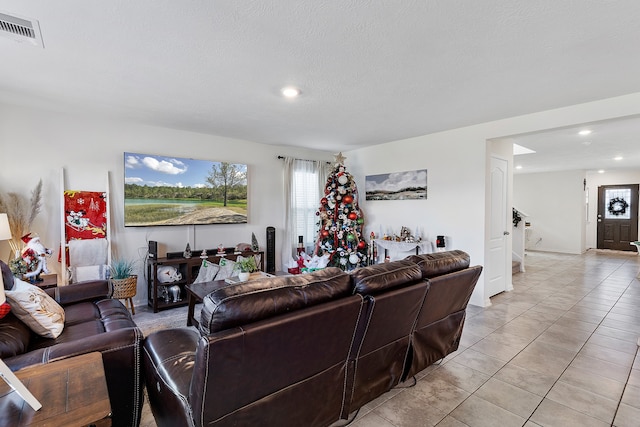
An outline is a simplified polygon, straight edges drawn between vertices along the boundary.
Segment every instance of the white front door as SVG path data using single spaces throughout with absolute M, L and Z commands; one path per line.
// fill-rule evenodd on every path
M 490 168 L 490 182 L 489 243 L 486 274 L 485 297 L 488 298 L 499 293 L 507 290 L 507 256 L 506 251 L 508 234 L 510 229 L 507 217 L 507 198 L 508 164 L 507 160 L 492 156 Z

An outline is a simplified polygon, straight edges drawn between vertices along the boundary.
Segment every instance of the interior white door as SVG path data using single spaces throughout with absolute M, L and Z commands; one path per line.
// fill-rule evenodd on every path
M 507 258 L 506 254 L 507 242 L 509 231 L 507 216 L 507 198 L 508 164 L 507 160 L 497 157 L 492 156 L 490 167 L 490 203 L 489 222 L 490 220 L 486 278 L 487 277 L 485 288 L 487 298 L 507 290 Z

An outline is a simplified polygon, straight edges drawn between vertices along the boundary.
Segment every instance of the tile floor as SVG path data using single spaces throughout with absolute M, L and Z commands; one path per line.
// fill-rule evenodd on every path
M 469 306 L 460 348 L 440 363 L 421 371 L 416 386 L 395 388 L 362 408 L 350 427 L 385 427 L 434 426 L 442 427 L 579 426 L 640 426 L 640 357 L 637 352 L 640 335 L 640 257 L 635 254 L 592 250 L 583 255 L 570 255 L 528 252 L 525 272 L 513 276 L 514 290 L 494 296 L 490 307 Z M 147 405 L 143 414 L 142 426 L 153 427 L 155 423 Z
M 514 290 L 494 296 L 488 308 L 469 306 L 460 348 L 441 363 L 430 367 L 420 373 L 420 378 L 415 387 L 393 390 L 362 408 L 351 427 L 393 427 L 426 426 L 450 427 L 571 426 L 640 426 L 640 357 L 637 352 L 640 335 L 640 257 L 634 254 L 590 250 L 585 255 L 569 255 L 528 252 L 525 271 L 513 277 Z

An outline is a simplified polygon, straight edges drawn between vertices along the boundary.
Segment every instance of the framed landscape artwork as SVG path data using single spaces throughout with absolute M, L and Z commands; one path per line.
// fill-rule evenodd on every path
M 247 165 L 231 163 L 125 152 L 124 157 L 124 226 L 188 225 L 195 224 L 234 224 L 247 222 Z
M 366 200 L 422 200 L 427 198 L 427 169 L 408 171 L 366 176 L 365 181 Z

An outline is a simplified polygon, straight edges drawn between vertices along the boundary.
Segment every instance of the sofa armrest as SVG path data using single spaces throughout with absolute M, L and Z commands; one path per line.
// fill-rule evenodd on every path
M 142 332 L 136 327 L 129 327 L 99 334 L 82 339 L 56 344 L 49 347 L 36 349 L 20 355 L 4 359 L 5 363 L 14 371 L 29 366 L 47 363 L 96 351 L 102 354 L 103 362 L 109 395 L 113 412 L 113 425 L 132 426 L 137 426 L 140 420 L 142 403 L 142 394 L 140 358 L 141 345 L 143 338 Z
M 143 374 L 146 384 L 148 397 L 153 414 L 158 426 L 181 426 L 192 425 L 193 408 L 189 397 L 194 369 L 194 364 L 198 342 L 200 335 L 197 331 L 185 328 L 160 330 L 152 333 L 144 340 L 142 356 Z M 204 395 L 199 397 L 204 400 Z
M 110 295 L 110 286 L 108 280 L 91 280 L 93 281 L 80 282 L 73 284 L 46 289 L 45 291 L 59 303 L 63 306 L 79 302 L 108 298 Z

